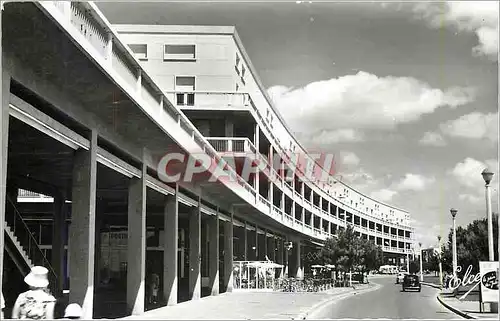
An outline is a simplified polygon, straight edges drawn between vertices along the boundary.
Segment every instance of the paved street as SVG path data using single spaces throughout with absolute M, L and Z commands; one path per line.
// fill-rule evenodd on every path
M 437 290 L 430 287 L 422 286 L 422 292 L 401 292 L 401 285 L 395 284 L 395 276 L 385 276 L 381 277 L 373 277 L 369 280 L 382 286 L 377 290 L 353 296 L 339 301 L 335 301 L 317 313 L 310 316 L 311 319 L 330 318 L 380 318 L 403 319 L 411 318 L 420 319 L 455 319 L 460 318 L 439 304 L 436 299 Z

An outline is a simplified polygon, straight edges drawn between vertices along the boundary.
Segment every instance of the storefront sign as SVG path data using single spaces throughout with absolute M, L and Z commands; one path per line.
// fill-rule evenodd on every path
M 480 280 L 481 288 L 482 302 L 499 302 L 499 288 L 497 275 L 499 267 L 499 262 L 489 261 L 480 262 Z

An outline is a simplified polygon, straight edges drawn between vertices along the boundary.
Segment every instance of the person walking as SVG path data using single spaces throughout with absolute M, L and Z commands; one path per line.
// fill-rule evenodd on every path
M 29 274 L 24 279 L 25 282 L 31 289 L 22 293 L 17 298 L 12 311 L 12 319 L 54 319 L 54 308 L 57 300 L 48 291 L 48 287 L 49 283 L 48 278 L 48 270 L 42 266 L 34 266 Z

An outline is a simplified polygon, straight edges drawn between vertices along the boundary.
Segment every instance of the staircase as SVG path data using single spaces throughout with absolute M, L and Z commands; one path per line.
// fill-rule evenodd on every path
M 4 223 L 4 233 L 6 236 L 5 249 L 23 275 L 27 275 L 33 266 L 43 266 L 49 270 L 49 286 L 53 293 L 57 288 L 57 276 L 50 263 L 23 219 L 20 213 L 12 200 L 8 196 L 6 210 L 6 220 Z

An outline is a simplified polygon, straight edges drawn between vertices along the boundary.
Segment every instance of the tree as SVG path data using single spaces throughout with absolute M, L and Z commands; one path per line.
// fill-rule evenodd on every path
M 465 228 L 461 226 L 457 227 L 456 231 L 457 235 L 457 265 L 462 267 L 462 271 L 458 273 L 462 275 L 470 264 L 472 267 L 472 273 L 478 273 L 479 269 L 478 261 L 488 261 L 488 242 L 487 219 L 474 220 Z M 443 270 L 451 272 L 452 270 L 452 229 L 450 229 L 447 246 L 443 248 L 442 256 Z M 498 213 L 493 213 L 493 232 L 495 260 L 498 260 L 498 229 L 496 228 L 498 225 Z
M 332 237 L 326 240 L 324 246 L 319 252 L 318 257 L 322 265 L 331 264 L 335 266 L 335 274 L 338 275 L 338 272 L 342 272 L 344 276 L 344 282 L 347 282 L 346 273 L 354 271 L 365 272 L 370 270 L 377 269 L 383 264 L 383 250 L 372 241 L 358 237 L 352 226 L 348 226 L 346 230 L 341 230 L 336 237 Z

